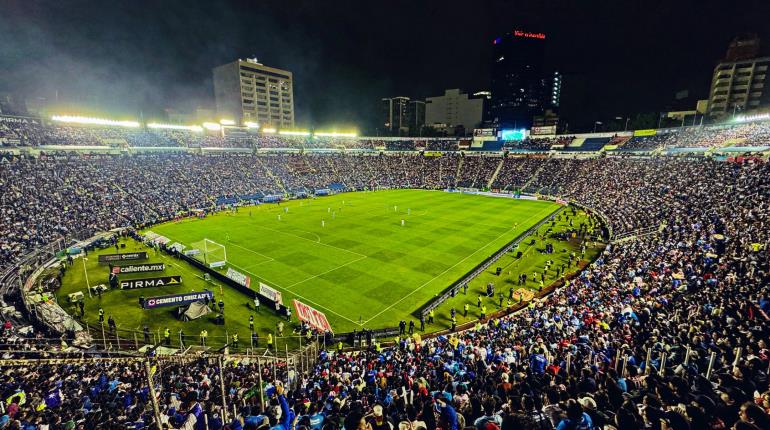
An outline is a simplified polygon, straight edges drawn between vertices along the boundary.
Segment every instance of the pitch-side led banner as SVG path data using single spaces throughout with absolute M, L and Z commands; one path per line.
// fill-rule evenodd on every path
M 250 277 L 239 272 L 229 267 L 227 270 L 226 276 L 236 282 L 245 287 L 250 288 Z
M 282 305 L 282 296 L 280 292 L 265 284 L 261 282 L 259 284 L 259 294 L 260 294 L 281 305 Z
M 184 305 L 199 301 L 205 301 L 207 297 L 212 302 L 214 298 L 213 292 L 209 291 L 205 291 L 203 292 L 199 292 L 180 294 L 150 297 L 145 300 L 144 305 L 144 309 L 152 309 L 158 307 Z
M 333 331 L 324 313 L 321 312 L 295 299 L 292 301 L 297 312 L 297 316 L 299 320 L 305 322 L 312 327 L 323 332 L 333 332 Z
M 106 254 L 104 254 L 99 256 L 98 259 L 99 262 L 114 262 L 119 261 L 142 260 L 147 259 L 147 252 L 135 252 L 133 253 Z

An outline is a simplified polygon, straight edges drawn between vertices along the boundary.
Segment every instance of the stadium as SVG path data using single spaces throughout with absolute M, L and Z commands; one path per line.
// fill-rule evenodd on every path
M 462 136 L 360 136 L 351 130 L 273 126 L 215 115 L 198 122 L 163 122 L 138 116 L 87 115 L 65 110 L 40 114 L 0 114 L 0 311 L 0 429 L 130 429 L 415 430 L 770 429 L 770 111 L 735 112 L 729 117 L 695 116 L 687 123 L 638 129 L 614 130 L 559 133 L 557 126 L 479 128 Z M 526 31 L 510 36 L 544 40 L 546 34 Z

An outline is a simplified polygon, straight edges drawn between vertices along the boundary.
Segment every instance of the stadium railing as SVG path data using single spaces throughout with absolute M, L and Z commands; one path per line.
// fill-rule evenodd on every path
M 418 310 L 418 315 L 425 316 L 430 312 L 455 295 L 468 283 L 488 268 L 501 257 L 514 248 L 522 241 L 529 236 L 565 208 L 563 207 L 554 212 L 526 231 L 517 236 L 497 251 L 470 270 L 462 277 L 457 281 L 448 287 L 441 293 Z

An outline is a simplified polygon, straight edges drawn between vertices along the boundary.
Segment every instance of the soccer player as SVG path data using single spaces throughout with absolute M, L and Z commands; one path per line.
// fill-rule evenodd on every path
M 405 224 L 405 220 L 403 219 L 401 219 L 401 226 L 403 227 Z
M 259 310 L 260 304 L 259 298 L 260 297 L 256 296 L 254 298 L 254 304 L 255 310 L 258 314 Z

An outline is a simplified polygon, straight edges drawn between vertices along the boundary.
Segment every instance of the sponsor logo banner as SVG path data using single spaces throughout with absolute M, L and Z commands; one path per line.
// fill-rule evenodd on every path
M 193 256 L 198 255 L 202 252 L 198 249 L 191 249 L 184 251 L 184 253 L 187 256 Z
M 39 122 L 38 120 L 33 118 L 23 117 L 8 116 L 0 115 L 0 122 L 10 123 L 27 124 L 38 124 Z
M 199 301 L 205 301 L 207 297 L 209 301 L 213 301 L 214 297 L 213 292 L 209 291 L 202 292 L 197 292 L 162 296 L 150 297 L 145 300 L 144 309 L 151 309 L 159 307 L 168 306 L 183 305 Z
M 161 287 L 169 285 L 176 285 L 182 283 L 182 278 L 179 274 L 178 275 L 170 276 L 151 278 L 147 278 L 128 280 L 120 281 L 119 283 L 120 289 L 134 289 L 138 288 Z
M 276 290 L 269 286 L 261 282 L 259 284 L 259 293 L 264 296 L 277 303 L 282 304 L 282 297 L 281 292 Z
M 550 126 L 533 126 L 530 131 L 531 136 L 532 135 L 555 135 L 556 133 L 556 127 L 557 126 L 554 125 Z
M 151 272 L 164 271 L 165 267 L 164 263 L 149 263 L 145 264 L 134 265 L 118 266 L 113 266 L 113 273 L 122 274 L 140 273 Z
M 639 130 L 635 130 L 633 134 L 635 136 L 651 136 L 656 135 L 657 131 L 656 129 L 643 129 Z
M 305 322 L 312 327 L 323 332 L 333 332 L 331 327 L 324 313 L 321 312 L 295 299 L 294 298 L 293 303 L 296 310 L 299 320 Z
M 231 268 L 228 268 L 226 274 L 227 277 L 240 284 L 250 289 L 250 277 L 239 272 Z
M 130 261 L 131 260 L 143 260 L 148 258 L 146 252 L 135 252 L 133 253 L 111 254 L 107 254 L 99 255 L 98 260 L 100 262 Z

